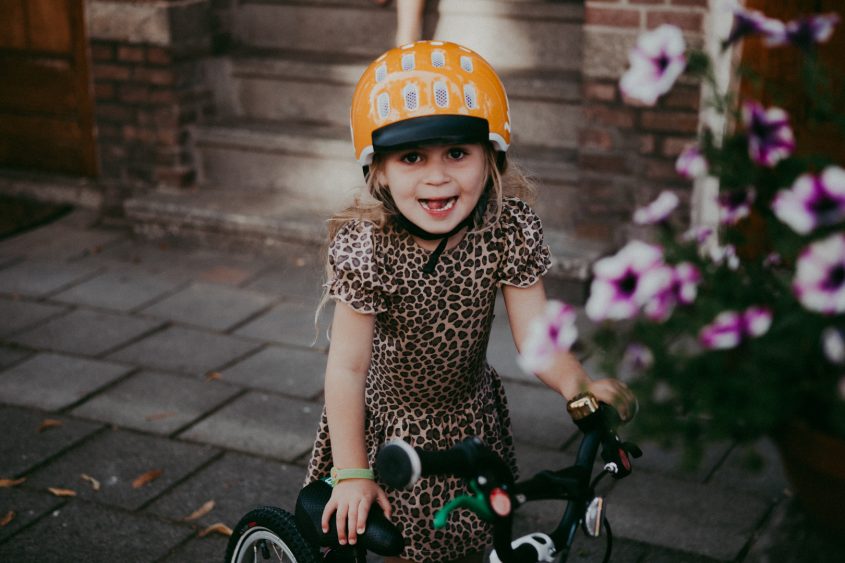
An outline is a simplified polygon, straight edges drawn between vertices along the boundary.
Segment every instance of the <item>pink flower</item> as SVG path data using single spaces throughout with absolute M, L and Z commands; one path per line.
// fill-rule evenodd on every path
M 644 305 L 670 285 L 672 281 L 672 270 L 663 261 L 662 248 L 639 241 L 631 241 L 615 255 L 598 260 L 593 267 L 594 276 L 585 310 L 589 318 L 595 321 L 610 319 L 620 320 L 634 317 Z
M 828 315 L 845 313 L 845 234 L 839 233 L 813 243 L 802 251 L 797 261 L 795 278 L 792 285 L 794 293 L 803 306 L 809 310 Z
M 533 320 L 529 328 L 528 334 L 522 344 L 520 353 L 517 358 L 518 363 L 526 372 L 533 373 L 544 370 L 551 366 L 556 354 L 562 351 L 568 351 L 578 338 L 578 331 L 575 325 L 576 317 L 575 308 L 559 301 L 549 300 L 543 315 Z
M 697 290 L 701 277 L 700 272 L 696 266 L 688 262 L 683 262 L 671 269 L 671 281 L 669 285 L 651 299 L 643 308 L 645 315 L 650 319 L 657 322 L 662 322 L 669 317 L 677 304 L 688 305 L 693 303 L 697 296 Z
M 818 43 L 823 43 L 829 40 L 833 33 L 835 26 L 839 23 L 840 19 L 836 12 L 826 14 L 817 14 L 795 20 L 789 22 L 778 31 L 768 34 L 767 45 L 778 46 L 790 43 L 800 47 L 806 48 Z
M 799 234 L 808 234 L 818 227 L 836 224 L 845 219 L 845 170 L 837 166 L 828 166 L 820 175 L 804 174 L 797 178 L 789 190 L 780 190 L 773 201 L 772 206 L 775 215 Z
M 752 187 L 745 190 L 737 190 L 720 194 L 718 199 L 720 218 L 720 223 L 728 225 L 734 225 L 750 214 L 751 207 L 756 197 L 756 192 Z
M 637 209 L 633 216 L 633 220 L 636 224 L 643 225 L 655 224 L 665 221 L 678 204 L 679 200 L 677 195 L 671 191 L 665 190 L 651 203 L 644 207 Z
M 748 133 L 749 154 L 753 161 L 759 165 L 772 168 L 776 163 L 792 154 L 795 148 L 794 136 L 789 124 L 789 116 L 782 108 L 773 107 L 765 110 L 759 102 L 750 101 L 744 103 L 742 108 L 743 120 Z
M 744 339 L 762 336 L 769 330 L 772 320 L 772 313 L 770 309 L 762 307 L 751 307 L 742 312 L 732 311 L 725 311 L 716 316 L 713 322 L 702 328 L 699 334 L 699 341 L 706 349 L 729 349 L 737 347 Z
M 687 179 L 694 179 L 707 174 L 709 167 L 708 163 L 700 149 L 697 145 L 689 145 L 682 151 L 677 160 L 675 166 L 676 171 L 682 176 Z
M 620 88 L 624 95 L 649 105 L 654 105 L 658 97 L 669 91 L 686 66 L 685 50 L 686 46 L 682 33 L 678 27 L 670 25 L 663 25 L 639 36 L 637 44 L 629 53 L 630 68 L 623 76 L 620 82 Z
M 734 19 L 733 26 L 728 38 L 723 43 L 723 49 L 739 41 L 746 36 L 755 35 L 763 35 L 769 37 L 778 37 L 784 33 L 784 24 L 778 20 L 769 18 L 762 13 L 756 10 L 748 10 L 736 4 L 732 8 L 734 15 Z

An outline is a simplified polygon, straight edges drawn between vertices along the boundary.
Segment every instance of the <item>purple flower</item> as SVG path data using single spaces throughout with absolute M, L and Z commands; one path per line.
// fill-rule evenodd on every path
M 626 349 L 623 355 L 622 364 L 634 372 L 640 372 L 649 369 L 654 363 L 654 356 L 652 352 L 647 346 L 636 342 L 630 344 Z
M 723 49 L 737 42 L 743 38 L 750 35 L 763 35 L 769 37 L 780 37 L 784 32 L 784 24 L 780 21 L 775 19 L 769 18 L 759 11 L 745 9 L 736 4 L 732 9 L 734 13 L 734 19 L 733 26 L 728 38 L 722 43 Z
M 645 315 L 650 319 L 657 322 L 662 322 L 670 316 L 676 304 L 689 305 L 696 299 L 698 285 L 701 278 L 700 272 L 697 267 L 688 262 L 683 262 L 671 269 L 671 281 L 665 288 L 651 299 L 643 308 Z
M 829 315 L 845 313 L 845 234 L 839 233 L 810 245 L 801 252 L 796 265 L 796 272 L 792 287 L 796 296 L 803 306 L 809 310 Z
M 823 170 L 822 175 L 804 174 L 797 178 L 790 190 L 779 190 L 772 204 L 775 215 L 799 234 L 808 234 L 818 227 L 833 225 L 845 219 L 845 170 L 837 166 L 829 166 Z
M 694 179 L 707 174 L 709 167 L 708 163 L 700 149 L 697 145 L 688 145 L 682 152 L 677 159 L 675 167 L 676 171 L 682 176 L 687 179 Z
M 834 13 L 816 14 L 788 22 L 781 30 L 768 34 L 767 45 L 772 46 L 778 46 L 790 43 L 803 48 L 807 48 L 817 43 L 823 43 L 829 40 L 833 33 L 835 27 L 840 21 L 838 14 Z
M 534 319 L 529 327 L 528 333 L 522 344 L 520 353 L 517 359 L 518 364 L 527 372 L 534 373 L 549 368 L 558 352 L 568 351 L 577 339 L 578 333 L 575 323 L 576 319 L 576 313 L 574 308 L 559 301 L 550 300 L 542 316 Z
M 783 109 L 775 107 L 764 109 L 762 105 L 754 101 L 743 103 L 742 113 L 749 140 L 749 154 L 753 161 L 761 166 L 772 167 L 780 160 L 790 155 L 795 150 L 795 143 L 793 133 L 789 125 L 789 117 Z
M 591 285 L 590 294 L 586 307 L 587 316 L 594 321 L 601 321 L 607 319 L 626 319 L 634 317 L 642 307 L 672 283 L 672 270 L 663 261 L 662 248 L 639 241 L 631 241 L 615 255 L 598 260 L 593 267 L 594 279 Z
M 678 196 L 671 191 L 665 190 L 651 203 L 644 207 L 637 209 L 633 215 L 633 219 L 636 224 L 642 225 L 655 224 L 665 221 L 671 213 L 677 206 L 679 202 Z
M 762 263 L 764 267 L 769 268 L 775 267 L 779 266 L 783 264 L 783 258 L 779 253 L 775 252 L 771 252 L 765 256 Z
M 720 218 L 720 223 L 728 225 L 734 225 L 750 214 L 751 207 L 756 197 L 756 192 L 752 187 L 745 190 L 736 190 L 720 194 L 718 199 Z
M 732 311 L 725 311 L 716 316 L 713 322 L 702 328 L 699 334 L 699 341 L 706 349 L 729 349 L 737 347 L 744 339 L 762 336 L 769 330 L 772 320 L 772 313 L 770 309 L 762 307 L 751 307 L 742 312 Z
M 822 333 L 822 345 L 825 356 L 832 363 L 838 365 L 845 365 L 845 335 L 842 330 L 834 327 L 827 327 Z
M 620 88 L 624 95 L 649 105 L 654 105 L 658 97 L 669 91 L 686 66 L 685 50 L 686 46 L 682 33 L 678 27 L 670 25 L 662 25 L 652 31 L 641 34 L 638 39 L 637 44 L 629 53 L 630 67 L 623 76 L 620 82 Z

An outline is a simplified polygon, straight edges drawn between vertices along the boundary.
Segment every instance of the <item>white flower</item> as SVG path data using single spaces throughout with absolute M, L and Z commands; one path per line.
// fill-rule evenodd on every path
M 556 355 L 562 351 L 568 351 L 578 338 L 578 332 L 575 324 L 576 318 L 576 313 L 573 307 L 559 301 L 550 300 L 542 316 L 534 319 L 531 323 L 526 337 L 522 344 L 520 353 L 517 358 L 518 365 L 528 373 L 535 373 L 547 369 L 551 366 Z
M 663 190 L 655 200 L 646 206 L 636 210 L 633 216 L 634 223 L 641 225 L 655 224 L 664 221 L 679 204 L 679 198 L 675 193 L 668 190 Z
M 594 321 L 609 319 L 621 320 L 635 317 L 641 308 L 653 298 L 670 286 L 673 280 L 673 270 L 664 263 L 662 248 L 636 240 L 630 242 L 614 256 L 604 258 L 596 262 L 593 267 L 594 279 L 591 285 L 590 295 L 585 308 L 588 317 Z
M 796 272 L 793 282 L 793 290 L 801 304 L 809 310 L 825 314 L 840 314 L 845 312 L 845 234 L 839 233 L 810 245 L 802 251 L 797 261 Z
M 688 145 L 679 156 L 676 162 L 675 169 L 680 175 L 687 179 L 694 179 L 707 174 L 709 169 L 708 162 L 697 145 Z
M 824 354 L 830 362 L 839 365 L 845 365 L 845 336 L 841 330 L 833 327 L 828 327 L 822 333 L 822 343 Z
M 721 313 L 709 324 L 702 328 L 699 334 L 699 340 L 706 349 L 731 349 L 739 345 L 744 339 L 762 336 L 769 330 L 772 322 L 772 313 L 770 309 L 762 307 L 750 307 L 743 312 L 727 311 Z
M 845 219 L 845 170 L 837 166 L 828 166 L 820 175 L 804 174 L 798 177 L 789 190 L 780 190 L 772 203 L 772 208 L 776 216 L 799 234 L 808 234 L 818 227 L 836 224 Z
M 620 82 L 620 88 L 624 95 L 653 106 L 658 97 L 669 91 L 686 66 L 685 50 L 686 46 L 681 30 L 676 26 L 662 25 L 652 31 L 640 35 L 636 45 L 629 53 L 630 68 L 623 76 Z

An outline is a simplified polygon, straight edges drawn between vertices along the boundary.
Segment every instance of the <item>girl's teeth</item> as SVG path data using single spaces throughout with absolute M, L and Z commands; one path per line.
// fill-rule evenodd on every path
M 448 210 L 452 208 L 455 202 L 455 198 L 452 198 L 448 200 L 421 200 L 422 205 L 425 209 L 435 211 L 444 211 Z

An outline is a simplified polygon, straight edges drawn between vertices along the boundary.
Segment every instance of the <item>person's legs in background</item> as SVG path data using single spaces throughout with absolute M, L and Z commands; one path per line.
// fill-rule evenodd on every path
M 423 16 L 425 7 L 425 0 L 396 0 L 397 20 L 397 24 L 395 44 L 399 46 L 413 42 L 421 39 L 422 33 Z

